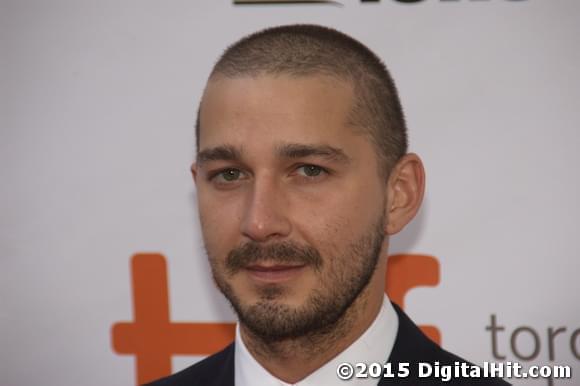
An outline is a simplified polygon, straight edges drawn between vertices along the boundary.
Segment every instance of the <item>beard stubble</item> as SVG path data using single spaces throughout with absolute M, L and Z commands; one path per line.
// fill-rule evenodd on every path
M 384 237 L 384 216 L 358 239 L 354 241 L 338 256 L 328 256 L 325 260 L 316 248 L 308 245 L 300 245 L 291 241 L 285 241 L 264 245 L 251 241 L 233 249 L 222 264 L 208 252 L 214 281 L 231 305 L 242 324 L 265 344 L 307 337 L 328 336 L 345 316 L 347 312 L 369 283 L 377 266 Z M 275 263 L 304 265 L 308 268 L 312 268 L 320 285 L 313 289 L 301 306 L 292 307 L 280 301 L 289 290 L 284 284 L 267 284 L 257 288 L 259 299 L 253 304 L 246 304 L 235 292 L 228 280 L 246 267 L 266 261 Z

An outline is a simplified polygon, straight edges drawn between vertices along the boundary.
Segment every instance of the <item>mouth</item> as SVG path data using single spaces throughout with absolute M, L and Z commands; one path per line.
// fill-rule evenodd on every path
M 247 266 L 245 270 L 253 280 L 265 283 L 276 283 L 290 280 L 296 277 L 302 273 L 307 266 L 304 264 L 297 265 L 285 264 L 270 264 L 263 263 Z

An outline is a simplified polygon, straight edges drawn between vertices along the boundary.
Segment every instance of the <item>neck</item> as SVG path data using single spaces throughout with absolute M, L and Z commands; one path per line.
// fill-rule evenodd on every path
M 248 350 L 261 365 L 273 375 L 287 383 L 296 383 L 315 371 L 348 347 L 361 336 L 372 323 L 378 314 L 383 301 L 383 290 L 377 293 L 370 282 L 341 318 L 333 325 L 322 331 L 318 331 L 297 338 L 273 342 L 265 342 L 242 325 L 240 325 L 241 337 Z

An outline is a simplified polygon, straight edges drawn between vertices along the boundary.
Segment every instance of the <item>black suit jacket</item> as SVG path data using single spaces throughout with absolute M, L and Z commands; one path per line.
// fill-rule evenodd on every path
M 397 373 L 398 363 L 409 363 L 410 376 L 403 378 L 383 378 L 378 382 L 378 386 L 399 385 L 411 386 L 422 385 L 463 386 L 473 385 L 500 386 L 509 384 L 498 378 L 454 378 L 446 382 L 434 377 L 418 378 L 416 370 L 418 362 L 424 362 L 432 364 L 438 361 L 440 365 L 453 365 L 455 361 L 462 362 L 466 361 L 444 350 L 424 335 L 421 331 L 397 305 L 392 303 L 399 317 L 399 326 L 393 349 L 388 361 L 392 364 L 393 373 Z M 234 342 L 223 350 L 175 374 L 146 385 L 148 386 L 234 386 Z M 335 385 L 342 385 L 347 386 L 347 381 L 343 381 L 337 378 Z M 259 386 L 261 382 L 257 379 L 255 385 Z

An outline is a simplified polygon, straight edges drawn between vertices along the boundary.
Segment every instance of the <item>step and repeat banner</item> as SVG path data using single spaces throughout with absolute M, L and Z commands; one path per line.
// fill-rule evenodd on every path
M 233 338 L 235 316 L 213 284 L 200 235 L 195 188 L 188 168 L 195 157 L 194 125 L 197 106 L 209 72 L 224 48 L 244 35 L 269 26 L 296 23 L 315 23 L 333 27 L 364 42 L 386 62 L 398 86 L 409 126 L 410 149 L 422 157 L 427 171 L 427 190 L 422 209 L 410 225 L 391 240 L 386 290 L 426 333 L 449 350 L 474 362 L 513 362 L 525 366 L 560 366 L 570 369 L 572 378 L 508 379 L 515 385 L 577 385 L 580 381 L 580 253 L 578 229 L 580 214 L 580 3 L 576 0 L 444 0 L 318 1 L 134 0 L 124 1 L 2 0 L 0 7 L 1 130 L 0 135 L 0 384 L 4 386 L 53 385 L 135 385 L 186 367 L 225 346 Z

